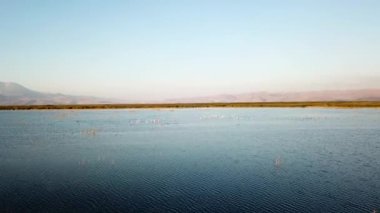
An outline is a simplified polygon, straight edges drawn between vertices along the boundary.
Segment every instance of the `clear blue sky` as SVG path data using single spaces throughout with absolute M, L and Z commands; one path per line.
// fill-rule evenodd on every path
M 203 0 L 149 0 L 122 1 L 74 0 L 0 0 L 0 81 L 12 81 L 40 91 L 99 96 L 135 100 L 147 100 L 256 91 L 288 91 L 332 89 L 374 88 L 380 86 L 380 0 L 302 0 L 296 1 L 276 0 L 247 1 L 233 0 L 226 1 L 220 0 L 211 1 Z

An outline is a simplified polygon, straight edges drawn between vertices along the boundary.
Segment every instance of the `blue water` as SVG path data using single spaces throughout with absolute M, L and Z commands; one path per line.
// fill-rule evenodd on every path
M 168 110 L 100 110 L 78 111 L 0 111 L 0 212 L 365 212 L 369 213 L 380 209 L 380 109 L 284 109 L 190 109 Z

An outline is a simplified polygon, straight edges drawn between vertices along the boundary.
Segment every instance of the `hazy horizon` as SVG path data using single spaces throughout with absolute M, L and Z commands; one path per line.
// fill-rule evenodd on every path
M 62 2 L 50 1 L 0 1 L 0 82 L 15 82 L 34 90 L 44 92 L 105 97 L 127 100 L 157 100 L 264 91 L 272 92 L 356 89 L 379 88 L 380 78 L 380 13 L 380 2 L 368 0 L 359 1 L 250 1 L 166 1 L 66 1 Z

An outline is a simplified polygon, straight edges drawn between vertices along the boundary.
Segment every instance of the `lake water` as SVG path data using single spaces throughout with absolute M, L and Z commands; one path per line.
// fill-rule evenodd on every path
M 368 212 L 380 211 L 380 110 L 376 109 L 195 109 L 161 110 L 19 111 L 0 111 L 0 212 L 6 212 Z

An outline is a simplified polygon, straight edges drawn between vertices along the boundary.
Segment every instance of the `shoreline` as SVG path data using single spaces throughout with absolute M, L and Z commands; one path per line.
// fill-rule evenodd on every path
M 380 108 L 380 101 L 323 101 L 319 102 L 240 102 L 218 103 L 171 103 L 149 104 L 101 104 L 57 105 L 0 105 L 0 110 L 63 110 L 67 109 L 72 110 L 101 109 L 169 109 L 192 108 L 349 108 L 347 109 L 356 108 Z

